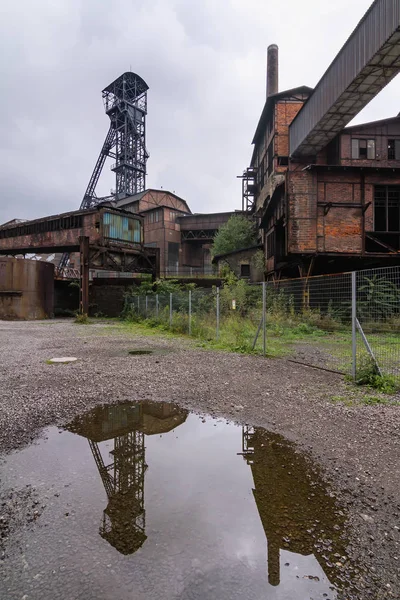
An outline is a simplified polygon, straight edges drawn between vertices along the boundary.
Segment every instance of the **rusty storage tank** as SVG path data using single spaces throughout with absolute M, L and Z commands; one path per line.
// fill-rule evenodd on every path
M 54 264 L 33 260 L 18 259 L 5 257 L 0 257 L 0 319 L 43 319 L 52 317 L 54 308 Z

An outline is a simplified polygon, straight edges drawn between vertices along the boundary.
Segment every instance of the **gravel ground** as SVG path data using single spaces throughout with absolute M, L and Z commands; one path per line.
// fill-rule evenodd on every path
M 189 340 L 155 335 L 143 336 L 131 332 L 117 324 L 100 323 L 84 326 L 65 321 L 43 322 L 0 322 L 0 452 L 6 453 L 34 440 L 42 427 L 52 424 L 59 425 L 97 404 L 140 399 L 172 401 L 197 412 L 227 417 L 238 422 L 261 426 L 284 435 L 309 453 L 316 463 L 324 468 L 326 477 L 348 508 L 351 539 L 349 555 L 379 577 L 379 582 L 360 592 L 359 598 L 400 598 L 400 528 L 399 407 L 386 405 L 372 406 L 357 405 L 348 407 L 330 400 L 333 395 L 345 396 L 352 393 L 339 375 L 296 364 L 283 359 L 268 359 L 199 349 Z M 55 365 L 46 364 L 49 358 L 76 355 L 77 363 Z M 128 351 L 137 348 L 157 350 L 153 355 L 129 356 Z

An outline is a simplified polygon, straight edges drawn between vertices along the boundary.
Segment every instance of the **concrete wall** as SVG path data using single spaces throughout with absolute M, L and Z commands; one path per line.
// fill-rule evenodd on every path
M 99 314 L 109 317 L 119 317 L 123 311 L 126 291 L 136 283 L 141 281 L 130 278 L 107 279 L 99 278 L 92 281 L 89 292 L 89 314 L 93 316 Z
M 221 268 L 226 265 L 233 271 L 238 278 L 244 278 L 249 280 L 252 282 L 262 281 L 263 277 L 263 271 L 255 267 L 252 260 L 255 254 L 259 250 L 255 249 L 251 249 L 238 252 L 235 252 L 230 255 L 222 257 L 217 262 L 218 271 L 220 272 Z M 248 266 L 251 274 L 247 277 L 242 275 L 242 265 Z
M 16 259 L 5 257 L 0 257 L 0 319 L 43 319 L 52 317 L 54 308 L 54 264 L 30 260 Z

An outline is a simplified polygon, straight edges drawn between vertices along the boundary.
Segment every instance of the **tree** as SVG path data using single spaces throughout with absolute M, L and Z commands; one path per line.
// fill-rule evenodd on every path
M 253 246 L 257 243 L 257 237 L 254 225 L 249 219 L 241 215 L 232 215 L 229 219 L 219 230 L 215 237 L 211 251 L 212 255 L 214 256 Z

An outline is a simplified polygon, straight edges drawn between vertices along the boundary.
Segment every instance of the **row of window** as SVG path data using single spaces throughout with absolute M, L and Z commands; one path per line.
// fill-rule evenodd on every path
M 151 212 L 149 212 L 145 217 L 147 225 L 148 224 L 162 222 L 162 211 L 160 210 L 155 210 Z
M 175 222 L 177 217 L 182 216 L 180 212 L 174 211 L 170 211 L 169 215 L 170 221 Z
M 353 138 L 352 141 L 351 151 L 352 159 L 376 159 L 376 148 L 375 139 L 361 139 Z M 400 139 L 389 139 L 387 149 L 387 160 L 400 160 Z
M 162 216 L 162 210 L 153 210 L 155 211 L 150 212 L 145 216 L 146 222 L 146 223 L 150 224 L 155 223 L 162 222 L 163 217 Z M 169 211 L 169 220 L 173 222 L 175 222 L 177 217 L 182 216 L 182 213 L 181 213 L 177 211 L 171 211 L 173 210 Z

